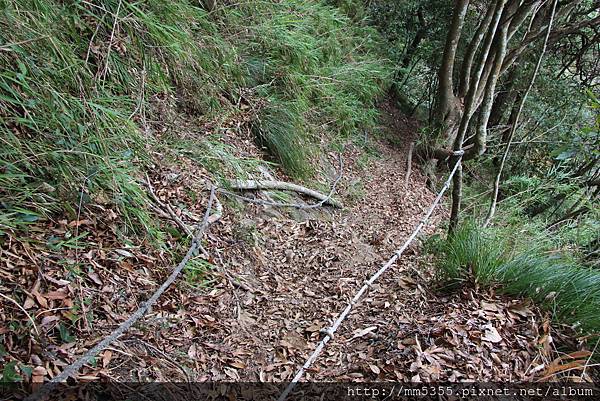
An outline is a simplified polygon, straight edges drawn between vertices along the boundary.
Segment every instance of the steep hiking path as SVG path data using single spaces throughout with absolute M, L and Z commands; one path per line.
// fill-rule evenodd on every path
M 321 329 L 330 326 L 364 282 L 401 246 L 421 219 L 436 195 L 427 188 L 425 177 L 414 162 L 405 184 L 408 151 L 417 127 L 388 101 L 382 102 L 382 135 L 366 138 L 368 146 L 347 144 L 342 155 L 344 170 L 335 197 L 344 203 L 345 209 L 324 208 L 297 210 L 243 203 L 218 195 L 224 207 L 222 219 L 211 226 L 202 243 L 207 253 L 194 258 L 177 280 L 144 317 L 78 372 L 80 380 L 165 381 L 290 381 L 322 337 Z M 380 278 L 351 313 L 305 376 L 309 380 L 530 380 L 545 375 L 560 343 L 571 341 L 550 325 L 550 320 L 527 302 L 506 299 L 471 287 L 445 294 L 435 285 L 431 260 L 423 254 L 422 239 L 432 234 L 447 217 L 447 211 L 440 205 L 418 238 L 390 270 Z M 92 203 L 77 220 L 58 219 L 30 228 L 34 241 L 12 236 L 2 249 L 1 269 L 3 294 L 25 294 L 22 310 L 2 298 L 0 313 L 12 325 L 0 328 L 11 359 L 34 369 L 36 381 L 52 378 L 121 325 L 162 284 L 186 251 L 185 239 L 175 235 L 167 239 L 174 252 L 170 255 L 147 244 L 123 244 L 112 211 Z M 157 168 L 149 174 L 157 196 L 178 211 L 187 224 L 198 223 L 206 204 L 209 172 L 180 155 L 169 161 L 158 156 Z M 260 156 L 249 132 L 224 138 L 227 145 L 237 150 L 240 158 Z M 337 152 L 326 153 L 328 166 L 337 166 Z M 333 169 L 322 181 L 323 188 L 338 174 Z M 269 192 L 247 196 L 279 198 L 281 193 Z M 78 229 L 90 234 L 79 243 Z
M 386 134 L 393 141 L 375 140 L 368 157 L 351 144 L 343 153 L 344 173 L 338 189 L 346 206 L 343 211 L 292 212 L 251 204 L 239 209 L 226 207 L 223 219 L 210 230 L 206 247 L 210 254 L 207 262 L 213 265 L 212 282 L 206 291 L 178 287 L 176 298 L 164 303 L 177 309 L 170 311 L 156 311 L 120 343 L 123 351 L 110 375 L 126 379 L 152 378 L 156 380 L 283 381 L 291 379 L 321 338 L 321 329 L 328 327 L 364 282 L 384 263 L 412 232 L 436 196 L 427 188 L 425 176 L 414 165 L 405 188 L 407 159 L 414 123 L 404 118 L 388 101 L 381 105 Z M 532 379 L 552 354 L 552 335 L 549 321 L 529 304 L 471 290 L 445 295 L 435 288 L 427 258 L 420 255 L 420 244 L 418 239 L 397 263 L 379 280 L 354 309 L 305 377 L 311 380 L 487 380 Z M 439 207 L 419 238 L 434 233 L 436 225 L 447 217 L 444 207 Z M 333 152 L 329 163 L 336 165 Z
M 223 219 L 211 228 L 206 246 L 215 270 L 210 290 L 202 291 L 178 288 L 180 311 L 162 316 L 171 322 L 167 327 L 159 315 L 149 315 L 142 324 L 144 333 L 153 333 L 145 338 L 136 330 L 125 340 L 130 356 L 124 359 L 125 364 L 113 372 L 114 376 L 130 379 L 147 376 L 159 379 L 174 378 L 204 380 L 290 380 L 303 357 L 319 338 L 319 332 L 345 305 L 356 290 L 407 237 L 435 197 L 425 186 L 425 177 L 414 167 L 405 188 L 407 147 L 398 147 L 377 139 L 367 153 L 353 145 L 348 145 L 342 155 L 344 172 L 335 197 L 340 197 L 346 206 L 341 212 L 331 208 L 306 212 L 246 204 L 241 211 L 226 205 Z M 413 130 L 396 115 L 389 114 L 383 123 L 400 125 L 388 131 L 399 136 L 398 127 L 408 133 Z M 337 166 L 337 153 L 328 154 L 331 166 Z M 437 212 L 426 231 L 431 233 L 435 222 L 441 217 Z M 143 366 L 139 361 L 149 356 L 154 362 Z M 408 138 L 398 138 L 398 143 L 409 144 Z M 178 362 L 165 360 L 165 354 Z

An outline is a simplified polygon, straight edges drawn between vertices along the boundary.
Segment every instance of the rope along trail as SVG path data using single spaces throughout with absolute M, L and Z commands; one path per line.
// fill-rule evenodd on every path
M 459 157 L 447 179 L 434 201 L 411 235 L 405 242 L 383 266 L 368 280 L 366 280 L 364 284 L 341 313 L 331 327 L 322 330 L 325 334 L 324 338 L 320 341 L 316 348 L 296 374 L 285 390 L 278 399 L 278 401 L 284 401 L 293 389 L 298 381 L 302 378 L 305 372 L 316 360 L 326 345 L 333 337 L 335 332 L 361 298 L 377 279 L 389 269 L 402 254 L 410 244 L 416 237 L 431 216 L 446 190 L 449 188 L 451 181 L 461 162 L 463 151 L 453 152 Z
M 27 397 L 25 401 L 33 401 L 41 399 L 51 393 L 58 383 L 66 381 L 70 376 L 76 374 L 80 368 L 108 346 L 121 335 L 127 331 L 133 324 L 143 316 L 158 299 L 167 288 L 172 284 L 191 258 L 195 256 L 196 252 L 200 249 L 203 235 L 210 224 L 220 218 L 221 208 L 217 202 L 217 214 L 211 215 L 212 204 L 217 200 L 215 194 L 215 187 L 211 187 L 211 190 L 204 218 L 192 240 L 188 251 L 184 257 L 167 279 L 146 302 L 142 303 L 140 307 L 125 321 L 116 329 L 72 364 L 68 366 L 58 375 L 54 377 L 51 381 L 44 384 L 38 391 Z

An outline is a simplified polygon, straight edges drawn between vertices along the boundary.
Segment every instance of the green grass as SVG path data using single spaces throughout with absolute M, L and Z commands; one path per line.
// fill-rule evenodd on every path
M 445 285 L 451 288 L 473 278 L 478 283 L 484 283 L 489 284 L 495 272 L 504 260 L 504 244 L 502 238 L 489 236 L 479 230 L 473 222 L 465 221 L 448 239 L 442 239 L 438 236 L 431 238 L 428 245 L 432 251 L 438 255 L 437 264 L 441 280 Z
M 470 222 L 466 222 L 450 237 L 444 240 L 437 238 L 430 242 L 430 248 L 436 255 L 441 280 L 444 286 L 453 286 L 472 279 L 479 285 L 496 287 L 500 292 L 513 296 L 522 296 L 530 298 L 551 312 L 558 321 L 571 325 L 582 333 L 597 336 L 600 332 L 600 270 L 582 266 L 576 259 L 558 251 L 551 251 L 546 248 L 547 242 L 514 230 L 483 230 Z
M 125 236 L 142 235 L 160 241 L 160 232 L 147 211 L 148 198 L 138 182 L 151 162 L 150 154 L 169 148 L 179 127 L 169 125 L 166 137 L 158 127 L 162 122 L 158 99 L 173 99 L 164 103 L 189 122 L 202 124 L 216 122 L 238 110 L 242 96 L 256 114 L 251 124 L 257 140 L 293 178 L 310 178 L 314 169 L 312 161 L 322 142 L 350 135 L 375 124 L 374 100 L 387 86 L 391 68 L 385 60 L 379 35 L 354 16 L 353 20 L 338 9 L 320 1 L 289 0 L 222 4 L 210 14 L 198 6 L 199 2 L 149 0 L 142 2 L 112 0 L 101 2 L 42 0 L 0 1 L 0 235 L 8 230 L 25 229 L 28 225 L 58 214 L 74 219 L 88 203 L 114 209 L 122 218 L 119 229 Z M 225 146 L 209 150 L 210 140 L 189 141 L 187 149 L 208 149 L 205 157 L 194 151 L 196 161 L 216 173 L 224 163 L 242 176 L 253 163 L 233 162 Z
M 216 268 L 209 262 L 200 258 L 195 258 L 190 260 L 184 269 L 185 281 L 191 286 L 197 289 L 203 289 L 210 286 L 214 282 L 218 280 L 215 278 L 213 272 Z

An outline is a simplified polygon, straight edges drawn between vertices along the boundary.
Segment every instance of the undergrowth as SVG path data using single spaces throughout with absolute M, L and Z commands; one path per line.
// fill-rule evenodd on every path
M 266 148 L 274 160 L 295 178 L 311 178 L 312 155 L 317 152 L 321 141 L 349 135 L 375 123 L 374 100 L 386 87 L 390 71 L 381 53 L 378 33 L 324 2 L 291 0 L 223 4 L 208 14 L 197 2 L 148 0 L 143 2 L 112 0 L 102 2 L 43 0 L 0 0 L 0 219 L 0 233 L 24 227 L 58 213 L 74 219 L 90 202 L 114 208 L 121 217 L 123 235 L 142 234 L 156 239 L 160 235 L 147 210 L 148 198 L 139 183 L 153 152 L 160 152 L 173 144 L 162 139 L 160 114 L 155 108 L 156 99 L 175 98 L 175 113 L 198 125 L 212 122 L 238 108 L 244 96 L 255 114 L 251 124 L 258 143 Z M 202 155 L 195 151 L 195 161 L 216 171 L 228 151 L 225 147 Z M 211 138 L 198 138 L 185 145 L 189 149 L 206 149 Z M 228 163 L 240 173 L 253 163 Z
M 436 254 L 440 277 L 444 286 L 451 287 L 472 280 L 482 286 L 493 286 L 503 293 L 514 296 L 526 296 L 553 313 L 556 319 L 577 329 L 584 334 L 596 336 L 600 333 L 600 271 L 580 264 L 576 257 L 547 248 L 549 243 L 541 238 L 532 237 L 523 231 L 519 232 L 506 228 L 482 229 L 472 222 L 466 222 L 452 235 L 446 239 L 434 238 L 430 243 L 431 250 Z

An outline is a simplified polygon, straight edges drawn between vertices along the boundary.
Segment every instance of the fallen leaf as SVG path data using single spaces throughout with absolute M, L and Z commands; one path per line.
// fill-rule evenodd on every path
M 88 272 L 88 276 L 95 284 L 99 285 L 103 285 L 103 283 L 98 274 L 94 272 L 90 272 L 89 274 Z
M 109 364 L 112 358 L 113 352 L 110 350 L 106 350 L 103 354 L 102 360 L 102 364 L 104 368 L 108 367 Z
M 187 355 L 188 353 L 189 358 L 194 359 L 196 358 L 197 353 L 197 349 L 195 344 L 192 344 L 188 350 Z
M 235 362 L 230 362 L 229 365 L 235 368 L 242 369 L 246 368 L 246 366 L 243 362 L 239 361 L 233 361 Z
M 24 309 L 29 309 L 35 306 L 35 300 L 31 297 L 27 296 L 27 297 L 23 305 Z
M 62 300 L 66 298 L 67 298 L 68 294 L 66 289 L 60 289 L 60 290 L 48 292 L 45 296 L 47 299 L 54 300 Z
M 313 324 L 305 329 L 305 331 L 311 333 L 320 331 L 320 330 L 322 326 L 318 324 Z
M 381 369 L 378 366 L 371 364 L 370 363 L 369 367 L 371 371 L 377 375 L 378 375 L 381 373 Z
M 362 337 L 376 330 L 377 330 L 378 327 L 376 326 L 371 326 L 356 332 L 355 333 L 352 338 L 349 339 L 348 342 L 354 340 L 354 339 Z
M 123 249 L 116 249 L 115 252 L 122 256 L 127 257 L 134 257 L 134 255 L 130 252 Z
M 486 332 L 485 330 L 483 337 L 482 335 L 482 340 L 494 343 L 498 343 L 498 342 L 502 341 L 502 338 L 498 332 L 493 326 L 489 325 L 487 326 L 486 327 Z

